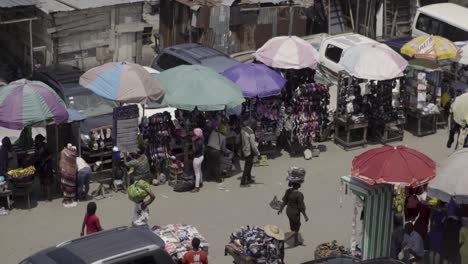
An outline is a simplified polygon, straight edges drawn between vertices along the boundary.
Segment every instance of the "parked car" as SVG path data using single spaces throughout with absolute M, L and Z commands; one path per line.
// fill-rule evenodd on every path
M 464 41 L 468 40 L 468 8 L 452 3 L 439 3 L 421 7 L 417 9 L 412 28 L 412 36 L 417 37 L 425 35 L 436 35 L 444 37 L 452 41 Z
M 68 108 L 74 109 L 84 114 L 87 118 L 80 126 L 82 134 L 87 134 L 91 129 L 99 127 L 112 125 L 112 116 L 113 108 L 118 105 L 114 101 L 107 100 L 94 94 L 91 90 L 85 88 L 79 85 L 79 79 L 83 72 L 78 68 L 67 65 L 54 65 L 38 69 L 34 74 L 32 78 L 34 80 L 42 81 L 56 91 L 59 96 L 64 100 Z
M 39 252 L 31 256 L 20 262 L 20 264 L 68 264 L 72 263 L 79 264 L 98 264 L 102 263 L 115 264 L 175 264 L 172 259 L 164 249 L 165 243 L 161 238 L 148 229 L 132 227 L 121 227 L 103 231 L 87 236 L 72 240 L 67 241 Z
M 224 72 L 227 69 L 239 64 L 239 62 L 231 58 L 227 55 L 215 49 L 194 43 L 184 44 L 177 45 L 163 49 L 159 55 L 152 61 L 151 67 L 159 71 L 163 71 L 182 65 L 201 65 L 212 69 L 220 73 Z

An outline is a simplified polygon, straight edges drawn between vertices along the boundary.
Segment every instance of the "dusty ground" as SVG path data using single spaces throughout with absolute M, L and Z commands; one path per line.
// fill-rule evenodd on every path
M 287 232 L 289 226 L 285 215 L 278 216 L 268 205 L 274 195 L 281 196 L 286 188 L 285 173 L 290 165 L 302 166 L 307 169 L 306 181 L 303 187 L 310 221 L 303 224 L 302 232 L 306 246 L 286 250 L 286 262 L 294 264 L 313 259 L 315 247 L 320 243 L 333 240 L 337 240 L 348 247 L 351 231 L 352 197 L 340 193 L 339 177 L 349 173 L 352 158 L 365 149 L 346 152 L 328 141 L 328 150 L 317 158 L 307 161 L 301 158 L 290 158 L 288 154 L 270 161 L 268 167 L 255 167 L 253 172 L 260 184 L 247 188 L 240 189 L 236 175 L 225 182 L 226 190 L 220 190 L 215 183 L 207 183 L 200 193 L 175 193 L 167 186 L 152 187 L 158 198 L 151 207 L 151 224 L 164 224 L 181 222 L 194 225 L 205 235 L 210 243 L 210 262 L 219 264 L 232 263 L 232 258 L 224 256 L 223 248 L 231 232 L 244 225 L 255 225 L 276 224 Z M 75 208 L 67 209 L 62 206 L 59 198 L 51 202 L 37 201 L 37 192 L 33 198 L 33 206 L 31 210 L 15 208 L 8 216 L 0 216 L 0 249 L 1 263 L 16 263 L 25 257 L 41 249 L 79 236 L 81 223 L 85 210 L 85 203 L 81 203 Z M 105 229 L 130 224 L 133 206 L 124 194 L 113 194 L 113 196 L 97 201 L 98 207 L 97 213 Z M 445 147 L 447 132 L 441 130 L 438 134 L 422 138 L 416 138 L 407 133 L 403 143 L 421 151 L 437 161 L 441 161 L 452 152 Z M 24 208 L 26 204 L 18 197 L 17 207 Z

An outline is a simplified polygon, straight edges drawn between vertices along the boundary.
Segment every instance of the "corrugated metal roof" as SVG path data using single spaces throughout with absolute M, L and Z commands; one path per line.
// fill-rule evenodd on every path
M 145 0 L 39 0 L 38 6 L 40 9 L 47 13 L 63 12 L 77 10 L 93 8 L 123 4 L 143 2 Z
M 36 5 L 37 1 L 38 0 L 0 0 L 0 8 L 11 8 L 21 6 L 31 6 Z

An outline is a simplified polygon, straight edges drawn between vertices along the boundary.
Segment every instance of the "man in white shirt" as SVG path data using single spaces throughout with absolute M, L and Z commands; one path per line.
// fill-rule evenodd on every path
M 77 199 L 80 200 L 86 200 L 89 191 L 89 187 L 90 179 L 92 172 L 91 166 L 81 157 L 77 157 L 76 159 L 77 171 Z
M 422 238 L 418 232 L 414 231 L 414 227 L 412 223 L 407 223 L 404 228 L 405 232 L 402 245 L 403 249 L 402 251 L 405 257 L 403 258 L 409 263 L 419 263 L 423 260 L 425 252 L 424 251 L 424 243 Z

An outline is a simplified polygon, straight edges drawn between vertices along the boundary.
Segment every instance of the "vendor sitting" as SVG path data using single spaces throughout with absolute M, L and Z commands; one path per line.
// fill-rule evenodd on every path
M 130 153 L 131 160 L 127 162 L 125 162 L 126 167 L 130 169 L 131 168 L 133 168 L 133 172 L 131 176 L 134 180 L 144 179 L 151 180 L 149 179 L 151 175 L 150 167 L 147 156 L 141 151 L 138 153 Z
M 208 258 L 206 253 L 200 249 L 200 243 L 201 243 L 200 239 L 196 238 L 192 239 L 192 244 L 193 250 L 190 251 L 186 253 L 185 254 L 182 261 L 182 264 L 208 264 Z
M 405 224 L 404 231 L 404 236 L 402 246 L 403 246 L 402 255 L 404 261 L 408 263 L 422 263 L 423 258 L 425 253 L 424 250 L 424 245 L 422 237 L 420 236 L 418 232 L 414 231 L 414 225 L 410 222 Z

